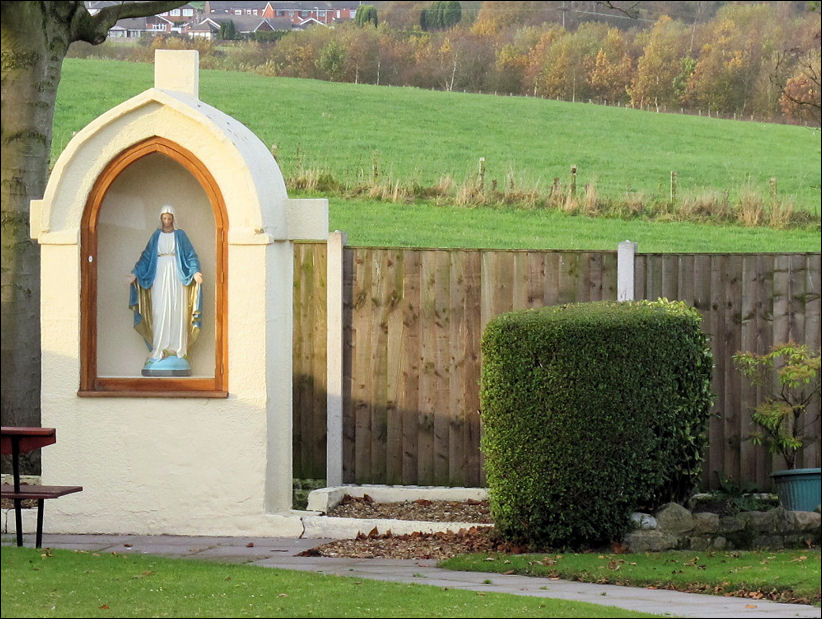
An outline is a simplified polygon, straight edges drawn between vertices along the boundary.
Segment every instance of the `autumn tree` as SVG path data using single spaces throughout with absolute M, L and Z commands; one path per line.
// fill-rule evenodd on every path
M 392 28 L 409 31 L 419 27 L 422 13 L 431 5 L 430 1 L 422 2 L 394 1 L 382 1 L 379 5 L 379 23 L 390 25 Z
M 627 102 L 628 98 L 627 92 L 633 73 L 633 63 L 628 45 L 622 33 L 616 28 L 610 28 L 604 38 L 594 60 L 593 66 L 589 74 L 589 79 L 592 95 L 597 101 L 615 103 Z
M 83 41 L 96 45 L 105 41 L 109 30 L 119 19 L 156 14 L 186 4 L 179 1 L 118 2 L 91 15 L 82 1 L 26 2 L 0 2 L 0 27 L 2 31 L 2 122 L 0 128 L 2 147 L 2 325 L 2 388 L 2 425 L 35 426 L 40 425 L 40 250 L 29 234 L 29 202 L 42 197 L 48 178 L 54 111 L 63 60 L 72 42 Z M 28 470 L 37 469 L 40 462 L 28 459 L 23 466 Z
M 664 15 L 656 21 L 647 37 L 647 42 L 637 63 L 637 68 L 629 89 L 631 104 L 637 107 L 652 105 L 657 108 L 679 104 L 679 100 L 675 89 L 674 82 L 680 71 L 680 59 L 685 56 L 685 43 L 688 38 L 688 34 L 683 25 Z
M 547 48 L 542 68 L 537 79 L 537 94 L 547 97 L 573 101 L 588 100 L 593 94 L 589 76 L 594 69 L 597 55 L 608 28 L 605 24 L 589 22 L 582 24 L 574 33 L 566 32 Z
M 316 61 L 317 67 L 324 73 L 326 78 L 330 81 L 340 81 L 345 71 L 346 57 L 346 52 L 343 46 L 338 39 L 334 38 L 326 43 L 320 50 L 319 57 Z
M 822 102 L 820 96 L 820 54 L 818 50 L 813 52 L 808 52 L 799 60 L 797 73 L 788 80 L 782 92 L 779 102 L 782 110 L 786 117 L 797 122 L 803 122 L 818 126 L 822 125 Z
M 350 27 L 346 23 L 338 28 L 341 42 L 346 52 L 346 59 L 345 80 L 354 83 L 377 83 L 377 67 L 379 55 L 379 46 L 376 27 Z
M 494 67 L 495 71 L 493 85 L 495 91 L 511 94 L 523 94 L 526 89 L 525 78 L 525 73 L 527 66 L 527 55 L 514 44 L 506 44 L 497 55 Z
M 807 14 L 792 23 L 792 27 L 790 45 L 786 45 L 779 51 L 770 79 L 771 83 L 780 88 L 779 103 L 782 112 L 792 121 L 809 123 L 818 126 L 822 123 L 820 111 L 820 64 L 822 48 L 820 44 L 821 34 L 819 9 L 818 2 Z
M 414 32 L 407 38 L 412 60 L 404 77 L 404 82 L 421 88 L 434 89 L 438 88 L 438 77 L 437 73 L 438 61 L 437 49 L 439 45 L 440 32 L 436 34 L 419 30 Z
M 547 28 L 543 27 L 542 31 L 538 39 L 528 52 L 527 57 L 527 61 L 524 72 L 524 81 L 527 88 L 527 94 L 538 95 L 540 75 L 544 67 L 545 61 L 548 51 L 560 37 L 565 36 L 566 30 L 559 26 L 552 26 Z
M 742 114 L 749 113 L 754 109 L 766 115 L 776 111 L 777 96 L 775 92 L 767 93 L 769 68 L 773 65 L 778 43 L 784 36 L 779 9 L 769 2 L 755 5 L 728 5 L 722 8 L 709 26 L 706 43 L 699 52 L 699 58 L 688 84 L 685 97 L 688 104 L 729 114 L 735 113 Z
M 279 41 L 270 54 L 270 59 L 274 64 L 279 76 L 313 79 L 324 79 L 326 75 L 320 65 L 320 58 L 322 51 L 336 36 L 331 30 L 321 27 L 317 27 L 290 33 Z
M 529 15 L 534 9 L 536 4 L 542 3 L 511 1 L 487 1 L 482 4 L 472 28 L 474 33 L 485 36 L 495 36 L 505 29 L 520 26 L 529 22 Z

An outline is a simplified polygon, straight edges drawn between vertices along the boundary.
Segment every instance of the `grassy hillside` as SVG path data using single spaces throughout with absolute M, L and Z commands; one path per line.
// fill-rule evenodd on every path
M 819 230 L 807 229 L 778 230 L 764 227 L 722 226 L 681 222 L 652 222 L 639 219 L 626 220 L 567 215 L 553 210 L 470 208 L 424 204 L 403 205 L 365 200 L 342 200 L 330 198 L 330 229 L 346 231 L 349 245 L 356 246 L 522 249 L 616 250 L 618 243 L 627 239 L 638 243 L 638 251 L 643 253 L 820 252 Z
M 486 157 L 486 185 L 547 193 L 555 178 L 568 185 L 571 165 L 577 165 L 579 192 L 588 183 L 602 196 L 639 203 L 668 199 L 671 171 L 677 171 L 679 195 L 770 195 L 769 179 L 775 178 L 779 198 L 818 217 L 820 212 L 820 131 L 810 128 L 655 113 L 519 97 L 505 97 L 333 83 L 204 70 L 200 74 L 200 98 L 243 122 L 269 146 L 276 145 L 280 165 L 286 179 L 324 174 L 348 186 L 371 182 L 375 160 L 381 182 L 431 187 L 449 180 L 457 185 L 475 181 L 480 157 Z M 104 111 L 153 85 L 153 65 L 111 61 L 66 59 L 55 114 L 53 158 L 58 156 L 73 134 Z M 331 226 L 347 230 L 354 244 L 365 231 L 371 244 L 434 246 L 507 246 L 508 241 L 494 242 L 497 224 L 487 222 L 485 215 L 461 213 L 456 209 L 420 205 L 402 212 L 421 225 L 413 235 L 403 234 L 387 220 L 383 231 L 356 229 L 360 214 L 398 212 L 402 205 L 380 206 L 373 201 L 337 208 L 332 201 Z M 786 251 L 786 244 L 798 251 L 819 251 L 818 231 L 749 231 L 745 239 L 722 246 L 721 236 L 737 236 L 732 228 L 719 234 L 721 243 L 704 247 L 709 236 L 697 228 L 692 238 L 700 243 L 701 251 Z M 589 220 L 555 213 L 514 223 L 513 236 L 523 235 L 516 226 L 525 226 L 521 247 L 569 247 L 567 238 L 553 239 L 539 230 L 575 229 L 573 222 Z M 605 235 L 609 249 L 625 237 L 621 223 L 603 221 L 604 231 L 590 229 L 591 240 Z M 478 225 L 490 226 L 490 241 L 454 233 L 454 226 L 470 229 Z M 639 227 L 669 226 L 659 238 L 672 237 L 670 225 L 635 221 Z M 752 247 L 749 241 L 774 236 L 778 241 Z M 432 229 L 426 236 L 424 222 L 430 220 Z M 676 237 L 688 226 L 678 226 Z
M 627 192 L 668 195 L 671 170 L 678 173 L 679 188 L 682 193 L 709 190 L 736 192 L 745 186 L 768 192 L 768 179 L 775 176 L 780 194 L 795 197 L 797 207 L 820 210 L 820 134 L 818 129 L 677 115 L 519 97 L 503 97 L 265 77 L 248 73 L 201 71 L 200 98 L 242 121 L 268 145 L 277 144 L 284 175 L 294 176 L 298 166 L 321 169 L 344 182 L 355 182 L 359 175 L 371 176 L 373 154 L 376 150 L 381 174 L 401 180 L 413 179 L 430 186 L 447 174 L 459 182 L 476 176 L 479 157 L 486 157 L 487 177 L 505 183 L 510 174 L 519 187 L 550 186 L 554 177 L 567 181 L 571 164 L 578 166 L 579 184 L 595 183 L 599 193 L 617 196 Z M 66 59 L 59 94 L 54 145 L 60 151 L 74 132 L 111 106 L 153 85 L 153 65 L 107 61 Z

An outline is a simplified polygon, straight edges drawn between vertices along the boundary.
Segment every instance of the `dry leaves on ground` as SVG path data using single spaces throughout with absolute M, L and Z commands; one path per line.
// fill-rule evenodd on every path
M 471 526 L 454 532 L 420 533 L 394 535 L 389 531 L 379 531 L 375 528 L 368 535 L 360 534 L 356 539 L 343 539 L 320 545 L 302 553 L 305 556 L 315 556 L 361 558 L 422 559 L 445 559 L 459 554 L 502 550 L 493 539 L 493 532 L 490 527 Z M 368 518 L 492 524 L 488 500 L 444 501 L 433 501 L 425 499 L 391 503 L 377 503 L 368 494 L 361 498 L 347 496 L 327 514 L 332 517 Z
M 496 544 L 491 537 L 491 533 L 487 527 L 472 527 L 454 532 L 418 533 L 394 535 L 389 531 L 383 534 L 374 529 L 367 535 L 361 534 L 355 539 L 336 540 L 302 552 L 300 556 L 311 556 L 359 558 L 420 559 L 432 559 L 439 560 L 466 553 L 483 552 L 490 552 L 497 549 Z
M 478 523 L 490 524 L 492 521 L 488 500 L 436 501 L 421 499 L 411 501 L 379 503 L 367 494 L 362 497 L 345 496 L 342 501 L 328 512 L 329 517 L 366 518 L 393 519 L 422 521 Z

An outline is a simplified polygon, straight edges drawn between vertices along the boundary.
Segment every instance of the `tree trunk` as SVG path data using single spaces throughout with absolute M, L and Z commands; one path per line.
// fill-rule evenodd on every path
M 68 47 L 67 28 L 64 21 L 49 22 L 43 12 L 65 10 L 65 3 L 19 2 L 2 4 L 2 163 L 0 194 L 2 202 L 2 331 L 1 358 L 2 425 L 40 426 L 40 263 L 39 246 L 29 235 L 29 200 L 42 197 L 48 174 L 54 108 L 63 58 Z M 23 464 L 24 469 L 39 468 L 39 452 L 36 459 Z
M 0 143 L 2 155 L 0 193 L 2 216 L 0 220 L 2 251 L 2 285 L 0 293 L 1 328 L 0 347 L 0 392 L 2 425 L 40 426 L 40 263 L 39 246 L 29 235 L 29 202 L 42 198 L 48 176 L 54 111 L 63 60 L 71 43 L 80 40 L 99 45 L 105 40 L 109 28 L 120 18 L 151 15 L 179 6 L 185 2 L 156 2 L 124 3 L 104 9 L 94 16 L 88 14 L 83 2 L 71 1 L 39 2 L 3 2 L 0 6 L 0 29 L 2 33 L 1 83 L 2 105 L 2 121 L 0 125 Z M 39 451 L 20 462 L 25 473 L 39 473 Z

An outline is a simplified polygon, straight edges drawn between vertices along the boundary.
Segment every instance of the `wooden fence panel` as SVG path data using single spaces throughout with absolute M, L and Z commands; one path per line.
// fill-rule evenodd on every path
M 293 468 L 299 478 L 325 478 L 326 389 L 326 342 L 327 316 L 325 298 L 326 244 L 308 243 L 297 243 L 295 247 L 294 274 L 294 332 L 305 337 L 295 337 L 293 343 L 293 457 Z
M 803 342 L 813 349 L 820 350 L 819 323 L 819 254 L 710 254 L 678 255 L 638 254 L 635 269 L 638 298 L 655 299 L 660 293 L 690 303 L 703 314 L 703 327 L 710 336 L 715 365 L 713 387 L 716 396 L 715 413 L 709 424 L 709 441 L 702 481 L 703 487 L 716 487 L 720 474 L 764 489 L 771 487 L 770 472 L 785 467 L 780 458 L 771 456 L 765 448 L 753 445 L 748 438 L 754 429 L 750 412 L 762 394 L 748 385 L 733 366 L 731 356 L 740 350 L 767 351 L 773 343 L 792 340 Z M 805 450 L 805 466 L 819 466 L 819 451 L 814 447 Z M 672 261 L 679 261 L 678 285 L 666 284 L 674 269 Z M 817 423 L 811 432 L 818 437 L 821 429 Z
M 403 387 L 403 378 L 402 374 L 405 369 L 405 358 L 403 354 L 404 326 L 405 307 L 403 303 L 404 284 L 402 279 L 403 267 L 403 249 L 393 249 L 386 252 L 388 259 L 385 265 L 386 272 L 385 276 L 386 284 L 391 284 L 386 289 L 386 302 L 388 309 L 385 316 L 384 326 L 386 337 L 386 360 L 387 366 L 385 392 L 386 436 L 386 483 L 403 484 L 404 436 L 404 423 L 403 412 L 400 406 L 400 394 Z
M 401 343 L 402 372 L 400 376 L 402 384 L 398 386 L 398 408 L 402 413 L 403 441 L 403 455 L 402 484 L 417 484 L 420 453 L 417 426 L 420 367 L 421 326 L 420 315 L 420 275 L 421 253 L 413 250 L 404 250 L 401 270 L 403 277 L 403 292 L 401 306 L 401 312 L 404 336 Z
M 812 349 L 820 347 L 820 311 L 822 307 L 822 297 L 819 284 L 822 280 L 822 260 L 819 255 L 811 255 L 806 262 L 806 276 L 804 284 L 804 294 L 802 300 L 805 310 L 804 344 Z M 804 451 L 801 466 L 806 467 L 820 467 L 822 463 L 822 452 L 819 442 Z M 818 437 L 822 440 L 822 412 L 819 407 L 821 403 L 817 400 L 816 407 L 812 409 L 812 416 L 815 420 L 808 429 L 808 435 Z M 801 341 L 797 335 L 797 341 Z
M 617 298 L 617 252 L 449 250 L 346 248 L 344 350 L 343 477 L 346 482 L 483 486 L 484 480 L 479 443 L 480 338 L 487 322 L 496 315 L 516 309 Z M 781 464 L 746 438 L 752 430 L 750 411 L 760 394 L 743 382 L 730 357 L 740 349 L 764 352 L 773 343 L 792 339 L 820 349 L 820 254 L 637 254 L 635 265 L 635 298 L 683 300 L 703 313 L 703 327 L 710 336 L 715 365 L 713 387 L 717 402 L 708 427 L 709 445 L 705 458 L 702 487 L 716 487 L 719 474 L 763 488 L 771 487 L 769 473 Z M 315 476 L 324 471 L 325 402 L 324 385 L 324 245 L 300 244 L 295 252 L 295 475 Z M 803 466 L 819 466 L 819 451 L 807 449 Z
M 353 402 L 353 373 L 354 363 L 352 343 L 355 339 L 353 325 L 354 301 L 355 253 L 349 249 L 343 248 L 343 288 L 342 292 L 343 302 L 343 343 L 342 418 L 343 426 L 342 431 L 343 439 L 342 443 L 343 479 L 348 480 L 353 478 L 354 464 L 356 460 L 356 427 Z M 322 304 L 322 298 L 318 297 L 317 302 Z M 300 336 L 295 332 L 294 340 Z

